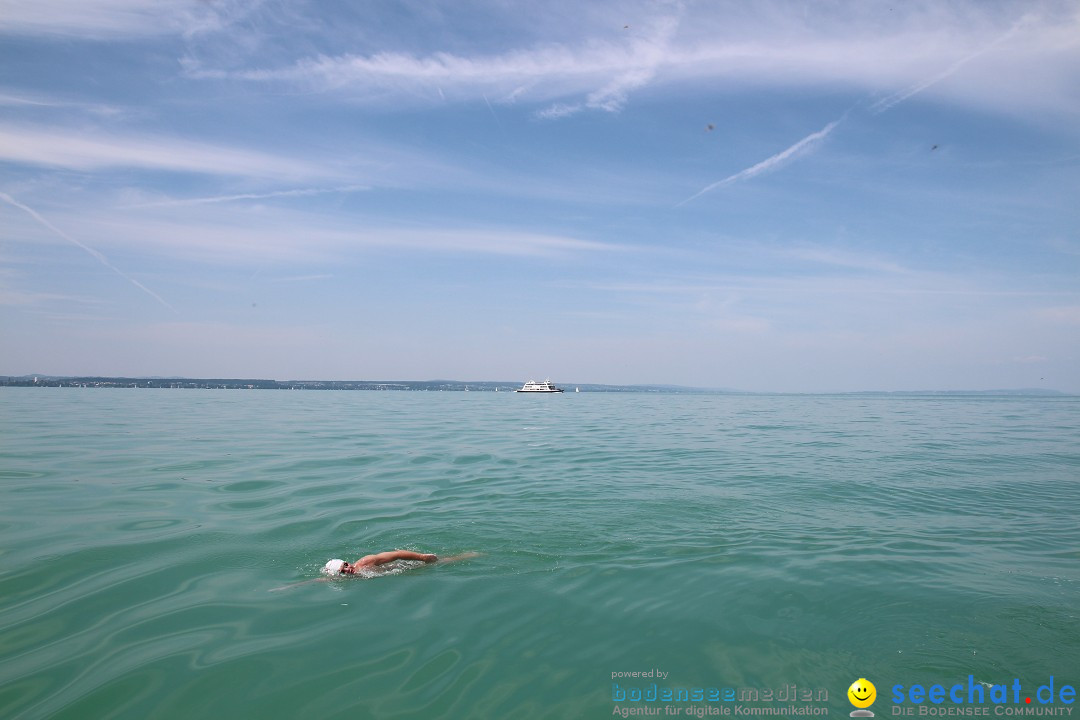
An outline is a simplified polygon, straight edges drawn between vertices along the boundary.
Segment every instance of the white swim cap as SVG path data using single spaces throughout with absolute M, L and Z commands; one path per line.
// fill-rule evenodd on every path
M 323 572 L 328 575 L 335 575 L 340 574 L 341 570 L 345 563 L 342 559 L 332 559 L 326 563 L 323 569 Z

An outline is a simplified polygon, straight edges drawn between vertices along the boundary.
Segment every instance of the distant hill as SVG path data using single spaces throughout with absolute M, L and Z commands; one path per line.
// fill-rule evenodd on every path
M 187 389 L 238 389 L 412 391 L 448 391 L 511 392 L 521 387 L 521 381 L 470 381 L 444 380 L 415 381 L 409 380 L 381 381 L 360 380 L 354 381 L 291 380 L 283 381 L 264 379 L 149 377 L 58 376 L 40 375 L 0 376 L 0 386 L 21 387 L 71 387 Z M 1001 396 L 1068 397 L 1068 393 L 1040 388 L 948 391 L 873 391 L 838 393 L 754 393 L 724 388 L 702 388 L 664 384 L 650 385 L 612 385 L 589 383 L 567 383 L 560 386 L 567 392 L 640 393 L 675 394 L 738 394 L 742 395 L 785 394 L 815 394 L 889 396 Z
M 921 391 L 903 391 L 844 393 L 845 394 L 868 395 L 911 396 L 1038 396 L 1055 397 L 1059 396 L 1066 397 L 1070 394 L 1055 390 L 1036 388 L 1022 389 L 971 390 Z
M 512 391 L 521 387 L 521 381 L 475 381 L 435 380 L 423 381 L 401 380 L 386 381 L 382 380 L 332 381 L 316 380 L 290 380 L 282 381 L 266 379 L 149 377 L 58 376 L 34 375 L 0 377 L 0 386 L 43 387 L 92 387 L 180 389 L 275 389 L 298 390 L 385 390 L 408 391 Z M 667 385 L 630 385 L 569 384 L 561 386 L 567 393 L 579 389 L 584 392 L 716 393 L 725 391 Z

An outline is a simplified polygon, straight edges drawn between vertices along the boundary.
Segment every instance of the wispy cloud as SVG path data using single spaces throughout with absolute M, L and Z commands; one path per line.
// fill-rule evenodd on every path
M 470 57 L 445 53 L 423 56 L 386 52 L 367 56 L 347 55 L 306 59 L 286 68 L 223 73 L 210 70 L 191 70 L 192 76 L 205 78 L 232 77 L 253 81 L 278 81 L 310 85 L 322 90 L 338 90 L 381 98 L 400 93 L 416 102 L 424 97 L 440 101 L 492 97 L 498 102 L 513 102 L 527 98 L 533 100 L 570 95 L 585 95 L 585 100 L 565 105 L 577 109 L 585 107 L 611 111 L 621 109 L 629 91 L 646 83 L 653 75 L 652 63 L 643 65 L 633 48 L 609 46 L 604 48 L 579 51 L 564 47 L 517 51 L 502 55 Z
M 572 116 L 580 112 L 583 108 L 582 104 L 576 104 L 556 103 L 537 112 L 535 117 L 545 120 L 556 120 Z
M 0 305 L 5 306 L 33 307 L 58 303 L 68 305 L 73 304 L 92 305 L 100 302 L 92 298 L 58 293 L 36 292 L 26 292 L 0 286 Z
M 163 3 L 152 0 L 37 0 L 28 3 L 17 0 L 0 0 L 0 35 L 52 35 L 101 39 L 110 39 L 123 36 L 157 36 L 171 34 L 189 34 L 220 30 L 247 11 L 247 7 L 258 4 L 226 0 L 208 2 L 197 0 L 173 0 Z
M 325 188 L 307 188 L 258 193 L 248 193 L 181 199 L 162 200 L 142 203 L 126 206 L 132 208 L 142 208 L 184 206 L 234 202 L 248 200 L 257 200 L 294 197 L 305 197 L 323 194 L 342 193 L 349 193 L 370 190 L 370 186 L 356 185 Z
M 308 282 L 333 278 L 333 274 L 310 274 L 308 275 L 290 276 L 271 278 L 270 277 L 269 282 L 276 283 L 295 283 Z
M 92 115 L 111 118 L 130 113 L 130 110 L 118 106 L 101 103 L 92 103 L 75 100 L 20 93 L 0 92 L 0 106 L 29 109 L 41 109 L 45 110 L 68 109 L 81 111 Z
M 540 104 L 538 116 L 550 119 L 564 118 L 584 110 L 619 111 L 632 93 L 651 87 L 706 83 L 711 90 L 722 86 L 846 86 L 871 94 L 891 93 L 876 106 L 882 109 L 935 86 L 992 49 L 1019 74 L 1037 72 L 1042 86 L 1037 93 L 1012 80 L 1007 87 L 986 82 L 990 67 L 966 73 L 967 88 L 979 101 L 1009 112 L 1019 98 L 1037 94 L 1039 103 L 1075 113 L 1078 102 L 1067 90 L 1080 49 L 1080 14 L 1049 2 L 1036 5 L 1029 16 L 1017 19 L 1031 5 L 993 6 L 960 2 L 943 8 L 933 4 L 907 4 L 893 8 L 841 2 L 834 12 L 822 8 L 806 18 L 782 2 L 761 2 L 735 10 L 723 4 L 672 4 L 635 10 L 647 16 L 624 33 L 615 30 L 609 13 L 585 14 L 579 28 L 542 31 L 532 42 L 496 52 L 408 51 L 388 39 L 388 49 L 313 55 L 285 63 L 266 55 L 245 68 L 220 68 L 188 58 L 186 68 L 191 77 L 280 83 L 347 95 L 352 100 L 382 104 L 476 101 Z
M 76 239 L 58 228 L 30 207 L 16 200 L 6 193 L 0 192 L 0 199 L 9 204 L 27 213 L 39 223 L 60 237 L 79 247 L 93 257 L 100 263 L 150 296 L 167 308 L 175 312 L 175 308 L 165 301 L 162 297 L 116 267 L 101 253 Z
M 320 164 L 260 152 L 194 142 L 174 138 L 153 136 L 81 134 L 73 130 L 43 129 L 9 125 L 0 127 L 0 158 L 10 162 L 84 170 L 92 170 L 121 167 L 268 178 L 324 177 L 334 175 L 333 171 Z
M 559 103 L 540 113 L 541 117 L 550 118 L 564 117 L 584 108 L 612 112 L 620 112 L 627 103 L 631 91 L 644 87 L 653 81 L 658 71 L 670 56 L 670 43 L 677 31 L 679 22 L 677 15 L 663 18 L 643 37 L 631 44 L 632 54 L 627 65 L 612 76 L 599 88 L 588 93 L 583 103 L 569 106 Z
M 682 206 L 708 192 L 773 170 L 795 157 L 806 152 L 830 134 L 843 118 L 831 122 L 820 130 L 810 134 L 786 149 L 752 166 L 705 187 L 693 195 L 678 203 L 677 206 Z
M 536 113 L 547 119 L 565 117 L 587 109 L 616 113 L 624 107 L 631 92 L 654 82 L 657 72 L 671 61 L 670 44 L 679 26 L 678 5 L 666 14 L 643 21 L 634 33 L 600 39 L 588 39 L 581 43 L 553 42 L 491 54 L 466 55 L 452 52 L 414 53 L 395 51 L 325 55 L 303 58 L 287 66 L 224 70 L 207 67 L 189 57 L 184 63 L 190 77 L 208 79 L 239 79 L 257 82 L 280 82 L 300 85 L 324 91 L 339 91 L 361 99 L 366 97 L 376 101 L 389 98 L 410 103 L 473 100 L 501 103 L 540 102 L 562 97 L 578 96 L 578 100 L 557 103 Z
M 101 246 L 137 248 L 139 252 L 215 265 L 249 267 L 254 263 L 309 263 L 313 267 L 348 261 L 368 252 L 403 254 L 484 255 L 508 257 L 560 259 L 588 253 L 633 252 L 626 246 L 566 235 L 524 231 L 513 227 L 445 225 L 438 227 L 421 227 L 372 222 L 371 218 L 299 211 L 284 206 L 228 207 L 210 204 L 195 214 L 182 207 L 130 209 L 126 212 L 77 212 L 82 236 Z
M 911 271 L 893 259 L 863 252 L 859 253 L 849 251 L 841 248 L 816 245 L 797 245 L 792 247 L 779 249 L 772 251 L 779 256 L 820 265 L 844 268 L 851 270 L 890 275 L 903 275 Z
M 630 91 L 647 85 L 655 76 L 655 68 L 637 68 L 617 76 L 602 87 L 588 94 L 584 102 L 569 104 L 558 102 L 537 112 L 536 116 L 541 119 L 554 120 L 571 116 L 585 110 L 600 110 L 614 113 L 622 110 L 627 102 Z

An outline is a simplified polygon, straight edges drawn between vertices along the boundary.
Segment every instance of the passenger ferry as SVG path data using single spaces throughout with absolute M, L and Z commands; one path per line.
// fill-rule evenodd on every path
M 538 382 L 531 380 L 524 384 L 522 388 L 515 391 L 521 393 L 562 393 L 564 390 L 555 386 L 549 379 L 542 382 Z

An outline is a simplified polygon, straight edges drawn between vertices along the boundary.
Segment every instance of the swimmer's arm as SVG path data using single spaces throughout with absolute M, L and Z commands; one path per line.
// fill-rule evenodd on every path
M 367 567 L 381 565 L 401 559 L 422 561 L 428 563 L 437 561 L 437 556 L 433 554 L 426 554 L 403 550 L 395 550 L 366 556 L 357 561 L 356 565 Z

